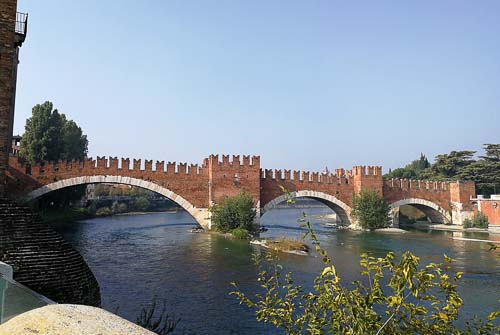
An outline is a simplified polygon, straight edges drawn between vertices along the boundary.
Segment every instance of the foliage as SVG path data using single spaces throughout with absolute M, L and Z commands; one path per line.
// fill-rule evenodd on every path
M 123 194 L 123 189 L 120 187 L 111 187 L 110 186 L 108 195 L 112 197 L 122 196 Z
M 316 250 L 323 260 L 324 268 L 314 281 L 314 289 L 308 293 L 300 286 L 295 284 L 291 273 L 283 274 L 283 267 L 276 263 L 276 258 L 271 253 L 267 254 L 265 260 L 256 256 L 260 269 L 258 280 L 264 292 L 251 298 L 239 290 L 236 284 L 232 283 L 235 291 L 230 293 L 237 297 L 240 302 L 256 310 L 257 321 L 271 324 L 281 329 L 287 334 L 458 334 L 489 334 L 500 329 L 494 322 L 500 315 L 499 311 L 490 313 L 486 322 L 474 318 L 466 323 L 464 330 L 456 326 L 459 311 L 463 301 L 457 291 L 457 285 L 462 273 L 450 273 L 449 268 L 450 259 L 445 256 L 445 264 L 430 264 L 422 266 L 419 258 L 409 252 L 405 252 L 398 261 L 394 253 L 390 252 L 383 258 L 375 258 L 362 253 L 360 262 L 362 279 L 347 285 L 343 283 L 326 251 L 322 249 L 309 221 L 305 225 Z
M 113 213 L 123 213 L 127 212 L 128 209 L 126 204 L 122 202 L 114 201 L 111 209 Z
M 148 209 L 150 205 L 150 204 L 149 200 L 145 197 L 139 197 L 134 200 L 134 206 L 137 210 L 144 211 Z
M 468 218 L 464 220 L 463 227 L 466 228 L 488 228 L 489 223 L 488 220 L 487 216 L 480 212 L 474 214 L 474 215 L 471 220 Z
M 383 197 L 379 195 L 374 189 L 368 191 L 362 189 L 359 193 L 353 194 L 351 215 L 357 220 L 361 227 L 368 229 L 374 229 L 387 227 L 390 225 L 389 208 Z
M 102 207 L 98 209 L 97 210 L 95 214 L 97 216 L 108 216 L 113 214 L 113 213 L 109 207 Z
M 212 225 L 213 229 L 223 232 L 228 232 L 236 228 L 241 228 L 253 233 L 256 228 L 254 225 L 254 219 L 256 214 L 253 208 L 253 201 L 252 196 L 245 192 L 243 192 L 233 197 L 227 197 L 222 204 L 217 204 L 211 207 L 210 210 L 212 214 Z
M 163 300 L 163 305 L 158 317 L 156 311 L 157 303 L 156 296 L 152 302 L 150 306 L 146 306 L 142 308 L 139 316 L 137 317 L 136 324 L 155 333 L 159 335 L 163 335 L 168 334 L 173 332 L 181 319 L 174 316 L 172 317 L 169 316 L 166 311 L 166 302 L 167 301 Z
M 421 170 L 420 168 L 426 166 L 423 154 L 420 160 L 414 161 L 403 168 L 397 168 L 384 176 L 388 178 L 426 179 L 440 181 L 466 180 L 475 181 L 478 194 L 489 195 L 500 191 L 500 144 L 484 144 L 484 149 L 485 155 L 476 160 L 474 158 L 475 151 L 466 150 L 460 151 L 453 151 L 448 154 L 437 155 L 434 163 Z
M 41 163 L 46 161 L 69 160 L 75 159 L 80 161 L 86 157 L 88 148 L 88 141 L 81 128 L 72 120 L 68 120 L 64 114 L 60 114 L 57 109 L 53 109 L 53 104 L 47 101 L 42 104 L 38 104 L 32 108 L 32 117 L 26 120 L 25 131 L 21 141 L 21 150 L 20 155 L 32 163 Z
M 245 229 L 241 228 L 236 228 L 232 230 L 230 232 L 235 238 L 240 239 L 247 239 L 249 236 L 249 231 Z
M 426 156 L 421 152 L 420 158 L 411 162 L 404 167 L 393 170 L 388 173 L 383 177 L 390 178 L 413 179 L 420 179 L 420 173 L 424 170 L 430 167 L 430 164 Z

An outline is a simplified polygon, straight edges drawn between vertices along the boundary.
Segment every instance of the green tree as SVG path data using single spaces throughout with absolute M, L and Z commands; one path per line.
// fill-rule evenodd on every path
M 374 229 L 388 227 L 391 221 L 389 215 L 390 208 L 389 207 L 382 196 L 372 189 L 371 191 L 362 190 L 358 193 L 354 194 L 352 200 L 352 215 L 364 229 Z
M 64 114 L 60 114 L 57 109 L 53 109 L 53 104 L 47 101 L 42 104 L 38 104 L 32 108 L 32 117 L 26 120 L 25 131 L 21 141 L 21 150 L 20 155 L 32 163 L 42 163 L 46 161 L 69 160 L 75 159 L 80 160 L 86 157 L 88 149 L 88 142 L 80 127 L 72 120 L 68 120 Z
M 490 334 L 500 331 L 500 326 L 494 324 L 500 315 L 500 311 L 492 311 L 485 322 L 476 319 L 468 320 L 463 328 L 458 327 L 456 323 L 463 301 L 457 290 L 457 284 L 461 277 L 461 272 L 451 273 L 448 263 L 452 261 L 445 256 L 445 264 L 430 264 L 422 266 L 419 258 L 409 252 L 405 252 L 398 261 L 394 253 L 390 252 L 383 258 L 375 258 L 363 253 L 360 262 L 362 279 L 347 284 L 343 283 L 326 251 L 322 249 L 308 221 L 305 225 L 317 252 L 323 260 L 324 268 L 314 281 L 313 290 L 305 291 L 303 287 L 295 284 L 291 273 L 283 274 L 283 267 L 276 263 L 276 256 L 267 252 L 265 260 L 256 257 L 260 268 L 258 279 L 262 291 L 251 297 L 242 292 L 235 283 L 231 283 L 236 290 L 230 293 L 237 297 L 240 302 L 256 310 L 256 317 L 258 321 L 271 324 L 283 330 L 285 334 L 354 334 L 387 334 L 396 335 L 419 334 Z
M 134 201 L 134 207 L 138 210 L 142 211 L 146 211 L 150 206 L 150 204 L 149 200 L 145 197 L 141 197 L 143 196 L 136 198 Z
M 398 168 L 391 171 L 383 177 L 387 178 L 391 178 L 412 179 L 420 179 L 420 175 L 422 171 L 430 167 L 430 164 L 426 156 L 421 152 L 420 159 L 415 160 L 408 164 L 403 168 Z
M 423 171 L 421 175 L 424 179 L 439 180 L 457 180 L 461 171 L 476 161 L 473 158 L 475 151 L 465 150 L 461 151 L 453 151 L 448 154 L 436 155 L 435 163 L 431 165 L 431 167 Z
M 212 214 L 212 225 L 213 229 L 223 232 L 227 232 L 238 228 L 253 231 L 255 230 L 254 219 L 256 214 L 254 209 L 252 196 L 245 192 L 243 192 L 233 197 L 227 197 L 222 204 L 213 205 L 210 210 Z

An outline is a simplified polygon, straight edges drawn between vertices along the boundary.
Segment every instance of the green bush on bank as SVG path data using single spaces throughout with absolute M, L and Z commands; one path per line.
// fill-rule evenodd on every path
M 242 229 L 251 233 L 255 231 L 254 221 L 256 214 L 253 205 L 253 201 L 252 196 L 245 192 L 242 192 L 236 196 L 228 197 L 220 204 L 213 205 L 210 209 L 212 216 L 212 227 L 214 230 L 226 233 L 236 229 Z
M 488 228 L 489 223 L 487 218 L 483 213 L 479 212 L 478 212 L 470 219 L 468 218 L 464 220 L 463 227 L 466 228 Z
M 361 227 L 368 229 L 384 228 L 389 226 L 391 221 L 389 214 L 390 209 L 382 196 L 372 189 L 371 191 L 363 190 L 354 194 L 352 200 L 352 216 L 357 220 Z
M 230 231 L 230 232 L 235 238 L 240 239 L 247 239 L 249 236 L 250 235 L 248 230 L 240 228 L 236 228 Z

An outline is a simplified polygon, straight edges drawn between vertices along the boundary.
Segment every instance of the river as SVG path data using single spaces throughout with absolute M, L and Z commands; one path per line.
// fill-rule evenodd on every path
M 255 319 L 254 312 L 238 303 L 234 296 L 228 296 L 231 290 L 230 282 L 237 282 L 243 291 L 250 294 L 258 291 L 257 275 L 259 270 L 250 257 L 260 247 L 251 245 L 246 241 L 230 240 L 218 235 L 205 233 L 190 233 L 189 229 L 195 225 L 193 218 L 185 212 L 117 216 L 93 219 L 55 227 L 82 255 L 100 283 L 103 307 L 134 322 L 143 304 L 149 304 L 154 296 L 166 301 L 167 310 L 181 318 L 176 333 L 217 334 L 281 334 L 276 328 L 258 323 Z M 333 259 L 343 280 L 351 281 L 359 277 L 359 253 L 367 252 L 375 256 L 383 256 L 389 251 L 400 253 L 409 250 L 420 256 L 424 262 L 441 262 L 443 253 L 454 258 L 453 269 L 464 272 L 459 291 L 464 299 L 463 316 L 469 316 L 474 313 L 484 317 L 489 311 L 500 310 L 500 262 L 486 243 L 453 239 L 453 233 L 412 231 L 402 234 L 395 234 L 371 232 L 337 231 L 327 227 L 315 216 L 328 213 L 326 209 L 319 208 L 301 209 L 273 209 L 262 217 L 262 221 L 269 229 L 262 237 L 300 237 L 302 233 L 296 220 L 304 210 L 317 232 L 324 247 Z M 322 266 L 317 257 L 283 254 L 280 259 L 286 270 L 292 271 L 297 282 L 309 287 Z M 486 233 L 466 233 L 464 237 L 500 240 L 500 236 Z

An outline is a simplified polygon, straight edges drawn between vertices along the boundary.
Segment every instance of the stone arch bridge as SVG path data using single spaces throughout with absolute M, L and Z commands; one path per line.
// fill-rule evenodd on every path
M 158 193 L 174 201 L 191 214 L 202 227 L 210 228 L 211 223 L 208 209 L 211 203 L 220 203 L 225 197 L 235 195 L 244 190 L 252 196 L 259 218 L 266 212 L 289 197 L 304 197 L 318 200 L 333 209 L 344 223 L 350 224 L 354 222 L 351 216 L 351 200 L 353 194 L 364 189 L 373 189 L 383 196 L 390 205 L 394 224 L 398 224 L 399 208 L 403 205 L 411 205 L 424 212 L 433 222 L 462 224 L 463 219 L 471 215 L 473 209 L 470 199 L 475 197 L 475 186 L 473 182 L 439 182 L 393 179 L 385 181 L 382 177 L 382 168 L 378 166 L 356 166 L 350 170 L 338 169 L 332 173 L 261 169 L 259 156 L 248 156 L 210 155 L 201 165 L 159 161 L 146 160 L 107 158 L 87 159 L 83 161 L 62 161 L 31 166 L 23 163 L 19 158 L 11 156 L 9 160 L 7 190 L 11 197 L 23 199 L 29 201 L 62 188 L 78 185 L 104 183 L 124 184 L 144 188 Z M 283 189 L 289 190 L 287 194 L 283 194 Z

